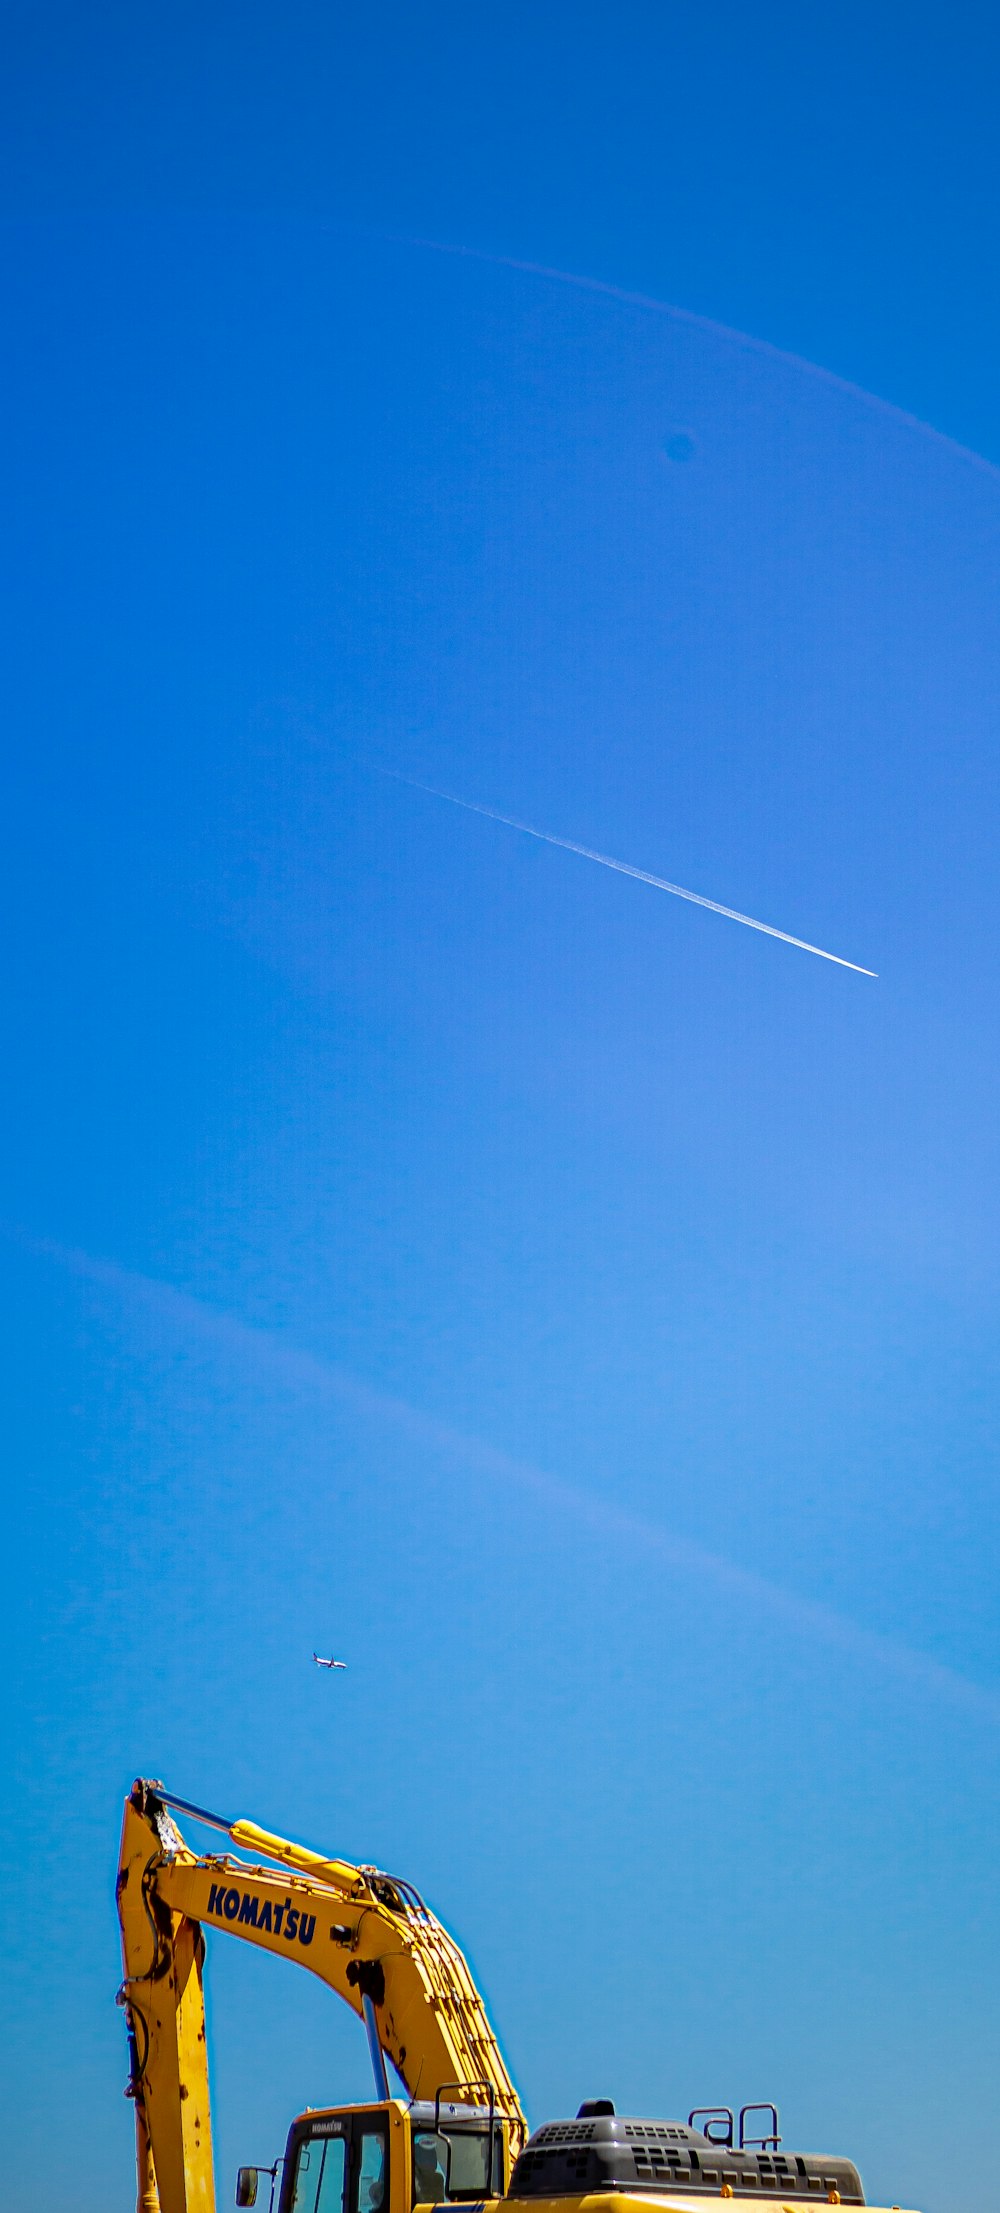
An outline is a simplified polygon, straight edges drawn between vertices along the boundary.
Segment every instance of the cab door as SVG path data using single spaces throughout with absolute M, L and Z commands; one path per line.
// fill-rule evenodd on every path
M 318 2127 L 317 2132 L 301 2135 L 296 2144 L 290 2178 L 289 2213 L 345 2213 L 349 2179 L 350 2149 L 349 2129 L 342 2122 Z
M 387 2110 L 375 2108 L 329 2116 L 319 2115 L 294 2124 L 286 2152 L 280 2199 L 280 2213 L 390 2213 L 389 2186 L 389 2118 Z
M 388 2113 L 375 2110 L 369 2113 L 359 2112 L 352 2115 L 350 2121 L 351 2139 L 346 2198 L 342 2213 L 389 2213 L 389 2140 Z M 327 2213 L 327 2208 L 318 2206 L 315 2213 Z

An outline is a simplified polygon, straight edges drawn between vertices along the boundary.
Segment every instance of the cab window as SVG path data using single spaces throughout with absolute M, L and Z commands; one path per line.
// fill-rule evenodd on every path
M 385 2196 L 386 2142 L 383 2132 L 366 2130 L 361 2134 L 358 2164 L 357 2213 L 381 2213 Z M 326 2206 L 317 2207 L 317 2213 L 327 2213 Z
M 301 2140 L 297 2152 L 290 2213 L 343 2213 L 344 2206 L 346 2163 L 346 2149 L 343 2135 L 324 2139 L 316 2137 Z
M 415 2133 L 413 2140 L 413 2204 L 442 2203 L 446 2195 L 446 2175 L 445 2148 L 442 2138 L 433 2131 Z
M 484 2199 L 494 2191 L 500 2195 L 502 2167 L 502 2137 L 496 2130 L 491 2175 L 490 2140 L 488 2131 L 464 2129 L 416 2130 L 413 2139 L 413 2204 L 441 2204 Z

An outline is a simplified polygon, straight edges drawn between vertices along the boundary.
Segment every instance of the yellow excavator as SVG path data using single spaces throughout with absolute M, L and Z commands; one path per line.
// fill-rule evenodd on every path
M 241 1819 L 229 1820 L 169 1794 L 159 1782 L 137 1780 L 125 1804 L 117 1888 L 125 1974 L 118 1997 L 126 2019 L 137 2151 L 137 2213 L 216 2213 L 203 1979 L 205 1931 L 214 1927 L 312 1971 L 360 2014 L 367 2032 L 376 2090 L 374 2103 L 307 2110 L 291 2123 L 284 2152 L 269 2169 L 239 2169 L 235 2205 L 255 2205 L 262 2176 L 270 2180 L 270 2213 L 296 2213 L 413 2213 L 414 2207 L 458 2206 L 472 2213 L 530 2213 L 651 2213 L 706 2213 L 705 2198 L 764 2198 L 786 2213 L 801 2213 L 804 2202 L 865 2205 L 858 2169 L 847 2159 L 783 2151 L 774 2105 L 695 2109 L 685 2122 L 622 2118 L 608 2099 L 587 2100 L 573 2119 L 545 2124 L 530 2136 L 517 2093 L 463 1953 L 410 1884 L 396 1877 L 305 1849 Z M 208 1824 L 255 1859 L 193 1852 L 174 1823 L 176 1811 Z M 407 2095 L 391 2094 L 387 2056 Z

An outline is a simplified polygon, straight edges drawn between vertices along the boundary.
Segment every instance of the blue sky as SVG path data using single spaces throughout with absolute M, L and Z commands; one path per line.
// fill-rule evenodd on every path
M 787 2141 L 857 2157 L 872 2198 L 947 2213 L 957 2197 L 951 2130 L 988 2106 L 996 2076 L 997 1508 L 996 718 L 1000 425 L 996 381 L 996 45 L 986 12 L 799 15 L 541 9 L 368 11 L 364 30 L 320 13 L 24 14 L 12 41 L 2 189 L 7 277 L 3 1240 L 7 1550 L 3 1826 L 28 1894 L 6 1926 L 3 2006 L 17 2206 L 128 2204 L 132 2156 L 112 1889 L 120 1799 L 134 1774 L 416 1881 L 469 1950 L 534 2121 L 606 2092 L 638 2112 L 776 2096 Z M 209 1961 L 221 2205 L 239 2159 L 271 2159 L 298 2107 L 366 2093 L 364 2039 L 329 2000 L 219 1939 Z M 877 981 L 833 967 L 400 783 L 389 768 L 647 868 L 879 971 Z M 987 2130 L 961 2155 L 963 2213 L 993 2203 Z M 319 1677 L 312 1647 L 343 1652 L 348 1673 Z

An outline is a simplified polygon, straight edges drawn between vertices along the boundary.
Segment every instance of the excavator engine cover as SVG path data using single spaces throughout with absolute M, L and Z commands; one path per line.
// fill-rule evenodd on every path
M 546 2198 L 583 2195 L 597 2190 L 667 2190 L 692 2194 L 774 2197 L 865 2205 L 857 2167 L 845 2159 L 762 2149 L 741 2149 L 713 2141 L 684 2123 L 595 2115 L 546 2124 L 534 2132 L 516 2161 L 508 2193 L 510 2198 Z

